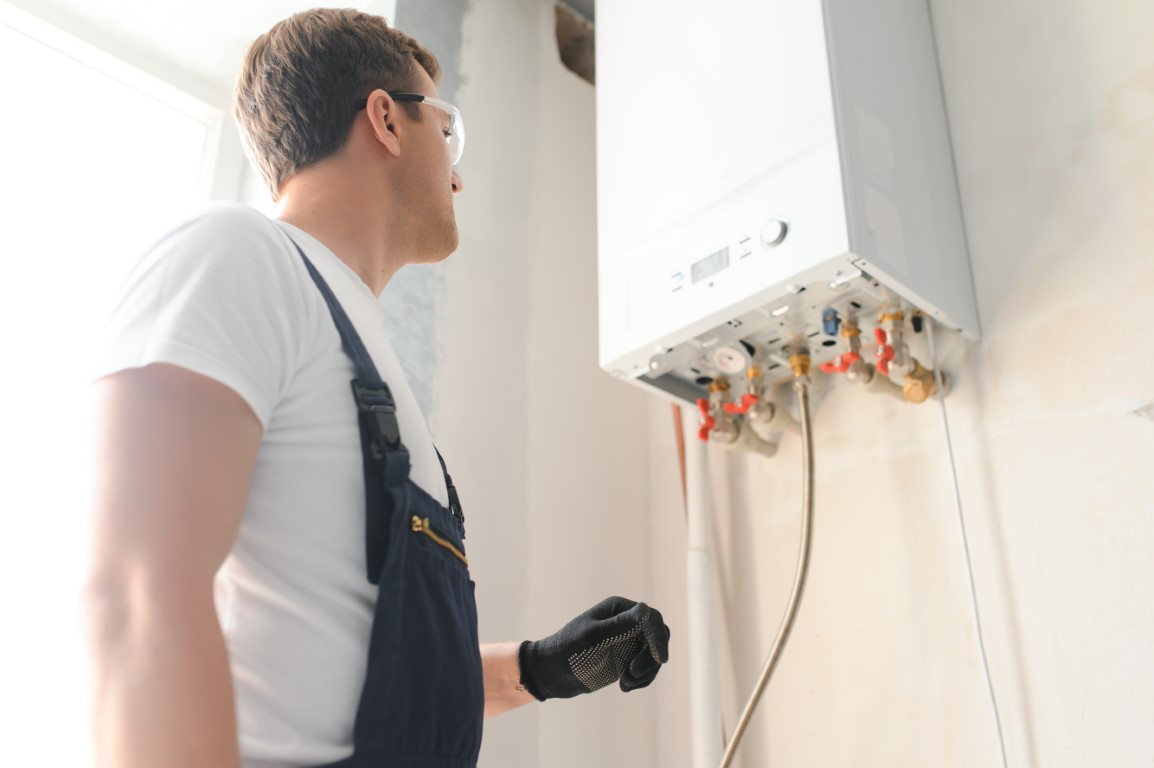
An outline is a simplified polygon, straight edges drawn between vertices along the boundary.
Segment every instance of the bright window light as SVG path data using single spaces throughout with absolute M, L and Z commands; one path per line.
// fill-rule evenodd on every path
M 151 241 L 206 200 L 202 171 L 216 122 L 211 114 L 183 108 L 180 98 L 164 99 L 53 41 L 50 45 L 0 20 L 0 78 L 5 106 L 0 128 L 0 209 L 3 213 L 0 256 L 0 407 L 4 408 L 0 433 L 0 601 L 5 617 L 0 643 L 0 722 L 5 722 L 4 765 L 90 766 L 87 720 L 86 666 L 81 644 L 78 596 L 86 547 L 86 416 L 91 357 L 117 283 Z

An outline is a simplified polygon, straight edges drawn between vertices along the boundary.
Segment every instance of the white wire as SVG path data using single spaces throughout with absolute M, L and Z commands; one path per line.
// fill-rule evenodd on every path
M 952 486 L 967 574 L 972 615 L 976 631 L 976 639 L 995 726 L 1002 768 L 1007 768 L 1008 764 L 1002 727 L 985 648 L 981 623 L 978 608 L 976 590 L 964 519 L 957 472 L 944 396 L 944 387 L 934 342 L 934 321 L 926 316 L 927 335 L 940 406 L 946 446 L 952 481 Z

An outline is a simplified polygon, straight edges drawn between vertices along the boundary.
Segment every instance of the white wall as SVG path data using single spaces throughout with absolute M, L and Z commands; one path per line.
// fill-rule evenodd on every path
M 1148 649 L 1154 644 L 1154 478 L 1154 364 L 1147 353 L 1154 285 L 1154 54 L 1148 43 L 1154 7 L 1136 0 L 934 3 L 933 12 L 985 337 L 979 345 L 941 336 L 943 367 L 957 379 L 948 403 L 990 660 L 1012 766 L 1150 765 L 1154 759 L 1154 674 Z M 465 493 L 485 636 L 518 638 L 544 634 L 600 596 L 617 591 L 649 599 L 666 613 L 673 631 L 673 661 L 649 691 L 627 697 L 614 692 L 533 707 L 489 723 L 482 763 L 489 766 L 688 765 L 688 694 L 685 680 L 684 529 L 668 405 L 643 398 L 595 370 L 593 91 L 556 64 L 548 3 L 531 0 L 475 1 L 466 20 L 461 101 L 471 129 L 459 212 L 464 246 L 444 270 L 443 363 L 436 429 Z M 819 386 L 816 405 L 817 519 L 811 580 L 795 632 L 748 739 L 743 765 L 997 765 L 995 738 L 978 661 L 939 413 L 934 405 L 908 406 L 842 387 Z M 714 455 L 728 632 L 723 633 L 726 727 L 730 732 L 778 624 L 795 563 L 800 509 L 798 444 L 791 438 L 773 461 Z
M 531 69 L 523 63 L 535 50 L 526 13 L 510 13 L 503 27 L 477 6 L 467 18 L 462 67 L 464 81 L 458 99 L 468 130 L 468 148 L 461 167 L 465 187 L 456 205 L 462 246 L 444 267 L 440 343 L 445 357 L 438 367 L 437 406 L 431 428 L 459 488 L 467 523 L 467 547 L 477 588 L 482 640 L 522 639 L 528 635 L 524 607 L 527 597 L 526 466 L 526 388 L 527 234 L 522 222 L 529 203 L 530 159 L 521 148 L 532 145 L 533 114 L 521 99 L 497 99 L 495 92 L 499 86 L 514 94 L 532 93 L 537 85 Z M 525 709 L 504 717 L 505 732 L 487 726 L 483 754 L 500 753 L 509 765 L 531 765 L 536 746 L 536 710 Z M 476 35 L 487 41 L 499 33 L 509 42 L 502 46 L 487 46 L 490 54 L 474 65 Z
M 560 65 L 553 40 L 552 4 L 539 0 L 474 1 L 466 15 L 459 102 L 468 127 L 468 144 L 461 170 L 466 184 L 457 204 L 462 246 L 444 267 L 439 334 L 442 351 L 433 430 L 462 493 L 469 529 L 467 544 L 477 585 L 482 637 L 493 640 L 543 637 L 607 595 L 618 594 L 652 602 L 646 499 L 647 399 L 601 374 L 596 365 L 596 268 L 593 89 Z M 657 697 L 646 692 L 625 695 L 614 689 L 578 699 L 530 706 L 487 723 L 482 766 L 586 767 L 593 762 L 650 765 Z

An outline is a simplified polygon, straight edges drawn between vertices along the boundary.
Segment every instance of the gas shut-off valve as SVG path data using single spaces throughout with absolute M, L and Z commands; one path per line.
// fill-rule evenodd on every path
M 698 435 L 701 440 L 720 444 L 732 450 L 751 451 L 770 457 L 776 453 L 781 435 L 786 430 L 797 431 L 796 423 L 788 411 L 777 403 L 771 386 L 766 384 L 763 367 L 752 360 L 752 355 L 744 356 L 740 368 L 736 363 L 736 355 L 732 349 L 726 348 L 714 355 L 714 361 L 722 371 L 743 375 L 745 383 L 742 392 L 730 398 L 731 387 L 726 377 L 718 377 L 709 386 L 709 398 L 699 398 L 697 405 L 701 415 L 701 424 Z
M 920 403 L 937 394 L 937 385 L 933 371 L 924 366 L 910 354 L 906 340 L 905 311 L 885 305 L 879 315 L 874 332 L 874 364 L 866 361 L 862 355 L 861 330 L 855 317 L 851 316 L 841 321 L 835 309 L 827 309 L 823 314 L 823 329 L 829 336 L 834 327 L 839 327 L 836 333 L 845 339 L 848 350 L 833 360 L 821 365 L 821 370 L 828 374 L 844 374 L 847 379 L 870 391 L 883 391 L 913 403 Z M 914 333 L 921 333 L 925 318 L 916 311 L 910 320 Z M 892 376 L 900 376 L 904 382 L 900 385 L 893 381 Z M 948 382 L 943 373 L 942 380 L 948 391 Z
M 777 441 L 763 439 L 748 420 L 750 409 L 763 418 L 767 410 L 764 406 L 758 407 L 761 402 L 760 396 L 748 390 L 737 403 L 726 400 L 731 387 L 725 378 L 717 378 L 709 385 L 709 398 L 698 398 L 697 405 L 702 418 L 698 434 L 700 440 L 717 443 L 731 450 L 755 452 L 767 456 L 773 456 L 777 450 Z
M 817 367 L 826 375 L 839 375 L 866 391 L 885 393 L 909 403 L 921 403 L 938 393 L 938 378 L 912 354 L 906 339 L 923 331 L 926 318 L 919 309 L 908 310 L 888 291 L 877 309 L 871 310 L 873 346 L 867 348 L 859 315 L 864 311 L 851 297 L 822 310 L 820 332 L 810 326 L 796 327 L 781 347 L 761 343 L 756 336 L 716 347 L 707 356 L 707 364 L 715 375 L 708 379 L 708 396 L 696 400 L 700 415 L 699 439 L 735 450 L 753 451 L 766 456 L 775 455 L 783 431 L 799 432 L 798 424 L 788 410 L 779 403 L 778 390 L 788 382 L 783 368 L 788 364 L 794 384 L 809 381 L 811 357 L 809 342 L 820 334 L 830 338 L 820 342 L 819 349 L 841 345 L 837 354 Z M 948 392 L 949 380 L 943 375 L 939 378 Z

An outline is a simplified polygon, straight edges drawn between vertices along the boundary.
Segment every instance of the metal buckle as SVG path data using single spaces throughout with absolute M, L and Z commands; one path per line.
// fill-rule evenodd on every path
M 399 425 L 396 416 L 396 406 L 387 384 L 382 384 L 380 389 L 361 386 L 355 378 L 351 383 L 355 402 L 359 411 L 367 416 L 366 422 L 372 439 L 372 452 L 374 458 L 381 459 L 386 452 L 399 451 L 407 451 L 401 440 Z

